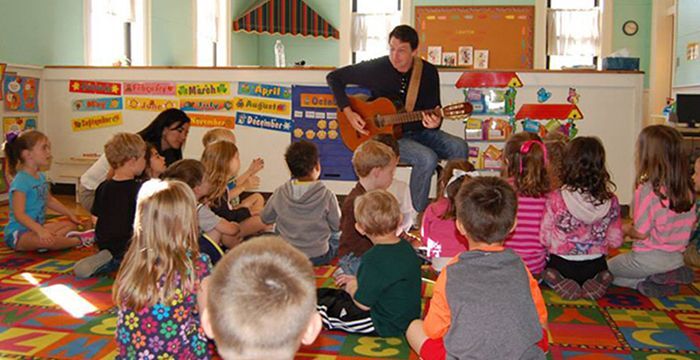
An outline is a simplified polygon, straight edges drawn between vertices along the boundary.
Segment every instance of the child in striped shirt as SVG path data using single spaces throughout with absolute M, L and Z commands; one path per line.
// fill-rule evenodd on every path
M 520 256 L 533 275 L 539 275 L 545 267 L 546 259 L 546 251 L 540 240 L 540 230 L 541 222 L 545 209 L 546 196 L 550 191 L 550 183 L 547 168 L 547 155 L 546 148 L 537 134 L 526 132 L 521 132 L 511 136 L 505 145 L 505 160 L 506 166 L 504 175 L 514 188 L 518 198 L 518 205 L 515 229 L 506 240 L 504 246 L 513 250 Z
M 595 137 L 580 137 L 571 141 L 566 147 L 563 160 L 562 176 L 563 186 L 548 197 L 541 229 L 541 239 L 549 254 L 547 267 L 542 274 L 542 278 L 561 297 L 568 300 L 580 298 L 599 299 L 604 295 L 613 278 L 609 271 L 605 257 L 609 247 L 620 247 L 623 239 L 620 216 L 620 206 L 617 198 L 613 192 L 614 188 L 605 164 L 605 153 L 602 143 Z
M 688 155 L 682 147 L 682 137 L 678 131 L 670 127 L 662 125 L 655 125 L 644 128 L 637 139 L 636 164 L 636 188 L 633 202 L 634 226 L 623 226 L 623 231 L 635 240 L 631 252 L 616 256 L 608 262 L 609 269 L 615 277 L 614 285 L 635 288 L 644 295 L 650 297 L 668 296 L 679 293 L 679 284 L 690 284 L 693 280 L 693 271 L 684 265 L 683 254 L 696 220 L 692 182 L 690 177 Z

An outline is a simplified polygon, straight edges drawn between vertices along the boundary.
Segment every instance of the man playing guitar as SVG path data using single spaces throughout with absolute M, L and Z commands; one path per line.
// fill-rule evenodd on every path
M 351 108 L 349 99 L 345 92 L 346 85 L 351 84 L 370 89 L 373 98 L 384 97 L 405 104 L 407 100 L 413 67 L 418 45 L 418 33 L 409 25 L 399 25 L 393 29 L 389 35 L 390 55 L 336 69 L 327 75 L 327 82 L 334 94 L 338 107 L 343 112 L 354 129 L 362 134 L 367 134 L 365 120 Z M 421 212 L 426 208 L 428 201 L 430 179 L 439 159 L 467 159 L 468 147 L 464 140 L 440 130 L 442 120 L 438 115 L 424 112 L 422 122 L 414 122 L 401 125 L 403 136 L 398 140 L 401 154 L 400 162 L 412 165 L 410 188 L 414 209 Z M 439 77 L 436 67 L 424 60 L 419 60 L 423 62 L 415 105 L 412 110 L 432 110 L 440 107 L 440 90 Z

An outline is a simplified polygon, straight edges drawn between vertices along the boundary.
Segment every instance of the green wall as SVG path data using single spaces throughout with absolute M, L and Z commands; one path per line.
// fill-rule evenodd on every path
M 640 70 L 645 72 L 644 84 L 645 88 L 649 88 L 649 73 L 651 42 L 650 44 L 652 19 L 652 0 L 615 0 L 613 3 L 613 21 L 612 50 L 615 51 L 622 48 L 627 48 L 630 52 L 630 56 L 640 58 Z M 629 20 L 634 20 L 638 25 L 638 32 L 632 36 L 625 35 L 622 30 L 623 24 Z
M 192 0 L 152 0 L 151 7 L 151 58 L 153 66 L 191 66 L 195 64 L 194 36 L 195 32 L 194 25 L 194 12 Z
M 676 55 L 678 62 L 674 79 L 674 86 L 692 85 L 696 85 L 700 84 L 700 60 L 688 61 L 686 57 L 687 43 L 700 43 L 700 0 L 678 0 L 676 43 Z
M 20 64 L 51 65 L 84 65 L 83 36 L 83 0 L 0 0 L 0 62 Z

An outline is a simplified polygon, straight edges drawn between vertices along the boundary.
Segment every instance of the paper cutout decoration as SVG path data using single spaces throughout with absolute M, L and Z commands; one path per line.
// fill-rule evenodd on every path
M 230 84 L 225 82 L 214 82 L 212 83 L 185 83 L 177 85 L 176 95 L 180 97 L 206 96 L 230 95 Z
M 107 82 L 90 81 L 76 80 L 69 80 L 69 92 L 76 93 L 102 94 L 111 95 L 122 95 L 122 87 L 121 83 Z
M 497 88 L 518 87 L 522 87 L 523 84 L 516 72 L 463 72 L 455 85 L 458 88 L 481 88 L 488 87 Z
M 427 61 L 433 64 L 434 65 L 442 65 L 442 47 L 440 46 L 428 46 L 427 59 Z
M 291 88 L 282 86 L 257 83 L 245 82 L 238 82 L 238 95 L 244 95 L 253 96 L 276 99 L 289 100 L 291 99 Z
M 469 162 L 476 168 L 483 168 L 483 167 L 480 148 L 477 146 L 469 146 L 468 159 Z
M 252 127 L 283 132 L 291 132 L 293 123 L 290 119 L 286 119 L 262 115 L 243 112 L 236 112 L 236 124 L 244 126 Z
M 7 133 L 11 131 L 24 131 L 30 129 L 37 129 L 37 118 L 32 116 L 33 117 L 3 117 L 3 133 Z
M 16 74 L 7 73 L 4 77 L 3 82 L 3 90 L 4 106 L 6 111 L 19 112 L 39 112 L 38 102 L 39 84 L 40 80 L 37 78 L 19 76 Z
M 476 118 L 470 117 L 465 124 L 465 140 L 483 140 L 484 138 L 482 121 Z
M 197 112 L 212 111 L 233 111 L 233 103 L 231 100 L 223 99 L 180 99 L 180 109 L 184 111 L 193 111 Z
M 537 121 L 529 119 L 526 119 L 523 123 L 523 130 L 527 132 L 535 133 L 539 134 L 540 132 L 540 128 L 541 124 Z
M 565 120 L 570 119 L 579 120 L 583 119 L 583 114 L 577 106 L 573 104 L 523 104 L 516 115 L 516 120 L 531 119 L 539 119 L 543 120 L 552 119 Z
M 503 141 L 507 139 L 510 135 L 512 131 L 512 128 L 508 120 L 501 119 L 495 118 L 489 118 L 483 122 L 483 132 L 486 140 L 499 141 Z
M 289 117 L 291 116 L 291 103 L 287 101 L 272 100 L 263 98 L 245 97 L 237 97 L 233 99 L 234 110 L 239 111 L 261 113 L 273 115 L 279 115 Z
M 488 69 L 489 55 L 489 50 L 475 50 L 474 53 L 474 69 Z
M 197 114 L 188 114 L 191 120 L 191 126 L 196 127 L 222 127 L 232 129 L 235 127 L 235 118 L 232 116 L 215 115 Z
M 174 82 L 124 82 L 124 95 L 155 95 L 174 96 L 176 93 L 176 86 Z
M 100 98 L 82 99 L 74 100 L 72 103 L 72 107 L 73 111 L 94 111 L 117 110 L 122 110 L 123 106 L 122 99 L 121 97 L 108 97 L 106 98 Z
M 567 102 L 571 103 L 572 104 L 577 104 L 579 100 L 580 97 L 579 93 L 578 95 L 575 88 L 569 88 L 569 94 L 568 92 Z
M 5 72 L 7 65 L 4 63 L 0 63 L 0 85 L 4 83 L 3 82 Z M 0 86 L 0 96 L 2 96 L 3 92 L 3 86 Z
M 458 49 L 458 65 L 461 66 L 472 66 L 473 64 L 473 47 L 471 46 L 460 46 Z
M 503 164 L 502 162 L 503 156 L 503 150 L 498 148 L 493 145 L 489 145 L 486 150 L 485 149 L 482 156 L 483 162 L 483 169 L 501 169 Z
M 136 97 L 125 97 L 126 110 L 147 111 L 160 112 L 167 109 L 172 108 L 179 108 L 179 103 L 177 100 L 169 99 L 154 98 Z
M 547 101 L 551 98 L 552 94 L 552 93 L 548 91 L 543 87 L 542 87 L 538 90 L 537 94 L 538 100 L 536 100 L 540 103 L 543 103 Z
M 339 39 L 339 31 L 302 0 L 257 0 L 244 13 L 233 21 L 232 31 L 237 32 L 251 32 L 255 33 L 284 34 L 330 38 Z
M 123 121 L 121 113 L 112 113 L 108 114 L 72 119 L 72 130 L 75 132 L 95 129 L 114 126 L 121 125 Z
M 515 87 L 509 87 L 507 91 L 506 91 L 504 95 L 505 101 L 505 113 L 509 115 L 513 115 L 515 111 L 515 100 L 517 93 L 517 91 Z
M 456 66 L 456 60 L 457 54 L 454 52 L 444 52 L 443 55 L 442 65 L 445 66 L 449 66 L 453 67 Z

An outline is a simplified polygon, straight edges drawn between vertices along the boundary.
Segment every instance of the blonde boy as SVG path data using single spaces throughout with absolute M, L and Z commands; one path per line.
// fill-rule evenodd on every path
M 371 190 L 380 189 L 386 190 L 391 186 L 396 168 L 396 161 L 395 154 L 389 146 L 374 140 L 368 140 L 360 145 L 354 152 L 352 160 L 353 167 L 359 179 L 356 185 L 345 199 L 341 208 L 341 233 L 338 254 L 340 258 L 339 267 L 347 275 L 356 275 L 360 262 L 361 256 L 372 247 L 372 242 L 355 228 L 354 202 L 357 197 Z
M 371 240 L 374 245 L 364 254 L 356 277 L 351 275 L 340 275 L 336 280 L 338 285 L 343 286 L 344 290 L 324 288 L 318 290 L 318 308 L 325 326 L 332 330 L 341 330 L 353 333 L 376 334 L 385 337 L 403 335 L 411 321 L 420 317 L 421 302 L 420 297 L 421 285 L 420 266 L 421 262 L 410 244 L 395 234 L 401 223 L 401 215 L 398 202 L 392 194 L 385 190 L 371 190 L 355 200 L 355 215 L 357 231 Z
M 307 345 L 314 341 L 321 329 L 321 320 L 315 309 L 315 287 L 313 270 L 310 262 L 304 254 L 277 236 L 261 236 L 245 242 L 225 255 L 215 269 L 211 277 L 205 283 L 204 309 L 202 315 L 202 326 L 208 336 L 216 341 L 219 353 L 225 359 L 293 359 L 300 343 Z
M 96 244 L 101 251 L 93 255 L 78 261 L 74 267 L 74 272 L 77 277 L 84 278 L 91 276 L 100 270 L 112 270 L 121 260 L 132 237 L 137 195 L 141 185 L 136 179 L 144 170 L 146 163 L 145 159 L 146 143 L 139 135 L 128 133 L 116 133 L 104 146 L 105 156 L 114 172 L 113 176 L 103 182 L 97 187 L 91 211 L 92 215 L 96 217 L 95 228 Z

